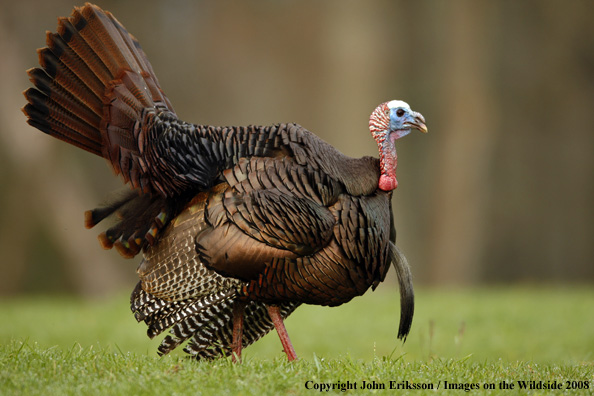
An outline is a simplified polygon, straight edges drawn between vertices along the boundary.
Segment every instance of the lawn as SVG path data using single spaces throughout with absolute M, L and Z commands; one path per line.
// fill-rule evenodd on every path
M 552 391 L 537 388 L 562 386 L 555 394 L 594 394 L 594 288 L 589 286 L 560 288 L 530 287 L 467 289 L 418 289 L 417 308 L 411 333 L 404 345 L 395 339 L 399 315 L 398 293 L 393 286 L 386 285 L 339 308 L 302 306 L 285 322 L 300 360 L 291 364 L 286 362 L 276 334 L 272 333 L 244 351 L 244 364 L 233 365 L 228 359 L 211 362 L 197 362 L 186 359 L 181 352 L 160 359 L 156 354 L 157 340 L 148 340 L 143 324 L 137 324 L 128 310 L 126 294 L 91 301 L 64 297 L 35 297 L 4 299 L 0 304 L 0 395 L 139 394 L 311 394 L 327 387 L 357 387 L 346 390 L 351 394 L 395 393 L 434 394 L 432 390 L 417 390 L 410 387 L 456 388 L 450 393 L 497 394 L 544 394 Z M 386 389 L 361 389 L 364 380 L 367 386 Z M 495 390 L 485 391 L 491 385 Z

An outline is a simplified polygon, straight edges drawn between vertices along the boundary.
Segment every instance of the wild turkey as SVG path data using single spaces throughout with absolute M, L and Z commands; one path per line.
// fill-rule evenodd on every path
M 142 251 L 144 257 L 137 270 L 140 280 L 131 296 L 131 308 L 137 320 L 147 323 L 149 338 L 171 329 L 158 348 L 163 355 L 189 340 L 184 350 L 199 359 L 233 355 L 239 359 L 242 349 L 276 327 L 289 361 L 297 358 L 282 321 L 302 303 L 338 306 L 383 282 L 391 261 L 397 270 L 401 293 L 401 316 L 398 338 L 406 338 L 412 322 L 414 299 L 410 271 L 403 255 L 396 247 L 391 204 L 392 190 L 397 187 L 395 140 L 416 129 L 427 133 L 424 118 L 400 100 L 383 103 L 372 113 L 369 124 L 372 135 L 378 143 L 380 158 L 349 158 L 296 123 L 267 126 L 221 127 L 188 124 L 178 119 L 138 42 L 112 15 L 91 4 L 75 8 L 70 18 L 58 18 L 58 33 L 47 32 L 47 47 L 38 50 L 41 68 L 27 70 L 34 87 L 23 92 L 29 103 L 23 108 L 29 124 L 47 134 L 107 159 L 111 166 L 133 188 L 107 205 L 85 213 L 85 224 L 88 229 L 115 213 L 119 217 L 116 224 L 98 237 L 104 248 L 115 247 L 124 257 L 133 257 Z

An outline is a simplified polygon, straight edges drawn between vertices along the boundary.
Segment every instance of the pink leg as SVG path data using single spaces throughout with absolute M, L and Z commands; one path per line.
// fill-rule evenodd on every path
M 244 317 L 245 303 L 236 301 L 233 307 L 233 331 L 232 338 L 233 336 L 232 345 L 232 360 L 234 363 L 238 361 L 241 362 L 242 343 L 243 329 Z
M 283 346 L 284 350 L 287 355 L 289 362 L 297 359 L 296 353 L 293 347 L 288 334 L 284 325 L 280 310 L 278 306 L 269 305 L 267 308 L 270 316 L 278 334 L 281 342 Z

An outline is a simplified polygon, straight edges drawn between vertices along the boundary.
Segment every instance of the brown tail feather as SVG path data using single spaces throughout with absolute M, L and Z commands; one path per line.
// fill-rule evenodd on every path
M 29 124 L 47 134 L 109 160 L 115 171 L 122 174 L 126 182 L 131 181 L 132 187 L 139 187 L 145 192 L 153 191 L 148 175 L 141 168 L 141 163 L 138 132 L 142 127 L 142 116 L 144 109 L 167 110 L 174 114 L 170 103 L 160 88 L 152 67 L 136 39 L 110 14 L 93 5 L 87 3 L 84 7 L 76 7 L 70 17 L 58 18 L 57 33 L 46 32 L 46 47 L 38 50 L 40 68 L 34 68 L 27 71 L 34 86 L 23 92 L 28 102 L 23 108 Z M 117 212 L 121 217 L 120 221 L 98 237 L 105 248 L 115 247 L 124 257 L 134 257 L 146 243 L 153 243 L 163 225 L 160 221 L 169 219 L 172 211 L 177 210 L 161 196 L 151 194 L 145 195 L 130 193 L 106 206 L 85 213 L 85 225 L 90 228 L 106 217 Z
M 23 92 L 29 103 L 23 109 L 29 124 L 52 136 L 110 160 L 116 172 L 121 174 L 136 187 L 140 186 L 139 153 L 138 143 L 134 131 L 134 123 L 141 120 L 143 109 L 159 107 L 173 112 L 172 106 L 160 88 L 157 79 L 149 62 L 137 41 L 112 15 L 96 6 L 87 3 L 84 7 L 76 7 L 69 18 L 59 18 L 57 33 L 47 32 L 46 47 L 38 50 L 41 68 L 29 69 L 28 74 L 35 87 Z
M 115 216 L 118 221 L 111 227 L 98 236 L 101 246 L 105 249 L 115 248 L 124 258 L 132 258 L 142 250 L 145 246 L 153 244 L 168 223 L 186 203 L 186 199 L 168 199 L 156 194 L 140 194 L 136 191 L 126 189 L 114 193 L 103 206 L 85 212 L 85 228 L 91 228 L 108 217 Z

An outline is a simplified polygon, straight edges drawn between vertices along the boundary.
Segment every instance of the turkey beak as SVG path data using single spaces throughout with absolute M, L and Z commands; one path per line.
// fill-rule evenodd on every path
M 411 127 L 416 129 L 423 133 L 427 133 L 428 129 L 425 123 L 425 119 L 424 118 L 420 113 L 414 112 L 413 111 L 414 121 L 410 123 Z

